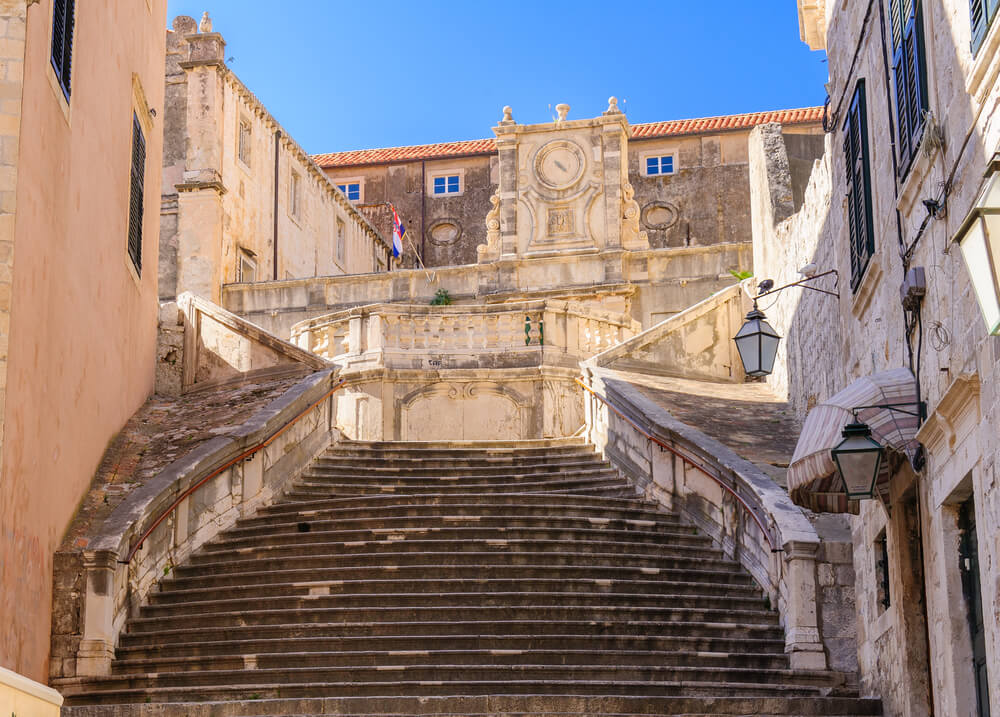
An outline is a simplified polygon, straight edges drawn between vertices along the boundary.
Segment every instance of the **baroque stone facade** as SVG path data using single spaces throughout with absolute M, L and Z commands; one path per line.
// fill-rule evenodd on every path
M 628 134 L 629 151 L 626 172 L 637 210 L 640 231 L 646 232 L 650 248 L 701 247 L 724 243 L 748 243 L 751 239 L 748 180 L 747 137 L 751 127 L 764 122 L 780 122 L 786 135 L 808 141 L 822 137 L 821 108 L 815 108 L 631 125 Z M 487 139 L 418 146 L 350 151 L 315 155 L 315 161 L 337 185 L 358 184 L 358 203 L 383 233 L 391 232 L 391 214 L 383 204 L 390 201 L 397 209 L 407 229 L 409 240 L 404 246 L 403 266 L 416 267 L 418 254 L 427 267 L 469 264 L 477 262 L 476 246 L 487 243 L 489 202 L 500 184 L 501 161 L 497 141 Z M 436 194 L 434 180 L 457 176 L 457 191 Z M 669 156 L 670 165 L 657 165 L 657 174 L 650 174 L 648 160 Z M 501 120 L 498 128 L 512 126 Z
M 830 3 L 799 1 L 802 38 L 828 52 L 830 80 L 825 154 L 814 165 L 801 207 L 790 205 L 789 146 L 771 126 L 755 129 L 750 145 L 756 275 L 782 284 L 801 278 L 797 271 L 839 270 L 838 298 L 790 288 L 761 304 L 783 340 L 771 385 L 786 393 L 802 416 L 859 378 L 904 366 L 913 370 L 916 394 L 927 404 L 927 417 L 915 435 L 922 445 L 922 460 L 895 459 L 883 499 L 862 501 L 852 523 L 860 669 L 863 688 L 883 698 L 887 714 L 911 716 L 937 714 L 972 716 L 1000 713 L 1000 583 L 998 579 L 1000 502 L 996 478 L 1000 449 L 1000 343 L 987 334 L 960 250 L 951 242 L 981 188 L 989 158 L 1000 148 L 1000 121 L 993 110 L 1000 99 L 1000 22 L 991 19 L 985 4 L 967 0 L 919 0 L 912 3 Z M 925 295 L 904 309 L 900 288 L 911 270 L 923 269 Z M 915 81 L 905 87 L 897 68 L 908 61 Z M 903 42 L 913 42 L 920 52 L 899 51 Z M 833 289 L 833 276 L 816 285 Z

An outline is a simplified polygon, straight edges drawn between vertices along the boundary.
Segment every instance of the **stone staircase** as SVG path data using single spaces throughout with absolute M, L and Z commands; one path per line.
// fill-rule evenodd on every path
M 860 699 L 838 673 L 790 670 L 778 618 L 748 574 L 684 521 L 642 500 L 588 445 L 569 439 L 560 441 L 338 444 L 315 462 L 279 502 L 242 521 L 171 572 L 123 634 L 110 677 L 56 684 L 68 700 L 63 713 L 75 717 L 148 714 L 160 717 L 276 715 L 880 715 L 879 701 Z

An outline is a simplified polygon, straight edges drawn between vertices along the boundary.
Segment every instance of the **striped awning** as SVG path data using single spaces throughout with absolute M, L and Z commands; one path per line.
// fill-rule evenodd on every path
M 793 503 L 816 512 L 847 513 L 858 514 L 859 500 L 849 500 L 843 490 L 843 485 L 831 455 L 831 449 L 841 441 L 843 427 L 854 420 L 851 408 L 881 404 L 903 404 L 917 402 L 915 379 L 909 369 L 900 368 L 861 378 L 811 410 L 807 416 L 787 472 L 788 486 Z M 912 457 L 917 447 L 915 435 L 919 426 L 917 417 L 887 409 L 865 409 L 857 413 L 858 419 L 870 426 L 873 439 L 889 449 Z M 883 460 L 876 488 L 884 497 L 888 490 L 890 460 Z M 905 410 L 916 411 L 916 406 L 905 406 Z

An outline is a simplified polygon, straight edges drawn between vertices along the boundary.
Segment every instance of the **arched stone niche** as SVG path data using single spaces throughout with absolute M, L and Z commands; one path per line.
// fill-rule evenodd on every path
M 679 207 L 671 203 L 660 201 L 654 201 L 646 204 L 643 208 L 641 216 L 643 225 L 648 229 L 659 230 L 667 229 L 673 226 L 678 220 L 680 213 Z
M 508 440 L 524 438 L 529 422 L 529 402 L 526 397 L 506 386 L 491 382 L 476 382 L 464 383 L 440 382 L 416 390 L 403 397 L 396 406 L 401 440 Z

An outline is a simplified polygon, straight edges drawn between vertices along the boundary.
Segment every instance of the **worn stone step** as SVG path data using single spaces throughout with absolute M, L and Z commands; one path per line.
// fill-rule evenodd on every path
M 227 700 L 255 695 L 260 699 L 273 699 L 283 697 L 379 697 L 385 695 L 427 696 L 450 695 L 458 696 L 496 694 L 521 695 L 561 695 L 567 691 L 583 695 L 639 695 L 649 697 L 709 697 L 724 694 L 764 697 L 822 697 L 822 689 L 807 685 L 788 685 L 751 683 L 715 683 L 707 681 L 586 680 L 528 679 L 441 680 L 435 679 L 410 681 L 397 679 L 389 671 L 381 681 L 295 682 L 256 682 L 249 685 L 212 685 L 123 688 L 102 690 L 97 681 L 87 684 L 87 692 L 77 693 L 65 690 L 72 704 L 101 703 L 118 703 L 124 701 L 204 701 Z
M 466 477 L 512 474 L 519 475 L 547 475 L 567 471 L 604 469 L 613 470 L 610 462 L 593 455 L 588 457 L 570 456 L 556 458 L 504 460 L 486 459 L 481 461 L 463 460 L 431 460 L 411 459 L 387 461 L 376 459 L 343 459 L 319 458 L 306 470 L 304 474 L 344 473 L 356 475 L 416 477 L 422 476 L 455 475 Z
M 347 454 L 349 455 L 327 453 L 320 456 L 313 464 L 312 468 L 340 467 L 352 470 L 367 470 L 371 468 L 441 469 L 459 471 L 466 467 L 488 468 L 495 467 L 505 467 L 509 468 L 529 466 L 534 467 L 544 466 L 554 470 L 568 464 L 596 464 L 609 466 L 610 462 L 592 451 L 575 451 L 553 454 L 547 453 L 532 455 L 523 455 L 515 453 L 500 456 L 480 454 L 462 456 L 430 455 L 420 452 L 393 457 L 374 452 L 369 455 Z
M 202 611 L 169 615 L 170 606 L 151 606 L 130 621 L 130 632 L 147 632 L 178 627 L 217 627 L 229 625 L 271 625 L 280 624 L 347 623 L 440 622 L 456 615 L 456 608 L 452 606 L 392 606 L 342 607 L 325 605 L 317 599 L 301 607 L 258 609 L 251 607 L 225 611 L 210 610 L 208 605 L 202 605 Z M 582 607 L 542 603 L 517 605 L 478 605 L 461 607 L 461 615 L 464 620 L 484 621 L 517 619 L 526 620 L 654 621 L 684 624 L 732 625 L 750 629 L 777 626 L 777 616 L 771 611 L 742 611 L 660 606 L 599 604 Z M 159 611 L 151 616 L 147 610 Z
M 502 663 L 414 664 L 390 659 L 388 663 L 375 665 L 317 666 L 282 665 L 264 668 L 254 657 L 238 668 L 167 672 L 124 673 L 93 681 L 90 686 L 105 690 L 183 686 L 191 688 L 222 684 L 230 685 L 333 683 L 350 681 L 356 683 L 380 683 L 387 680 L 456 682 L 510 680 L 598 682 L 667 683 L 737 683 L 784 689 L 796 687 L 816 688 L 837 686 L 837 677 L 830 672 L 781 669 L 766 669 L 757 667 L 618 664 L 537 664 L 529 661 L 533 654 L 528 652 L 526 663 Z
M 728 717 L 732 715 L 763 717 L 870 717 L 883 714 L 879 700 L 845 697 L 764 697 L 759 696 L 661 697 L 621 695 L 580 695 L 569 690 L 559 695 L 526 695 L 516 696 L 489 694 L 474 696 L 402 696 L 263 699 L 259 694 L 253 699 L 232 702 L 143 704 L 120 706 L 64 706 L 64 717 L 220 717 L 259 717 L 263 715 L 294 715 L 298 717 L 316 717 L 320 715 L 400 717 L 559 717 L 574 715 L 585 717 L 616 717 L 640 715 L 670 715 L 686 717 Z
M 242 597 L 228 599 L 220 597 L 209 600 L 150 604 L 143 607 L 140 614 L 145 617 L 190 616 L 219 613 L 289 610 L 294 612 L 335 609 L 406 612 L 406 608 L 418 608 L 421 613 L 432 612 L 437 608 L 460 609 L 467 615 L 481 608 L 496 609 L 507 606 L 513 612 L 525 607 L 556 606 L 561 613 L 576 607 L 582 612 L 591 609 L 616 608 L 654 608 L 683 620 L 704 619 L 715 622 L 743 622 L 770 623 L 775 621 L 775 615 L 761 604 L 755 607 L 742 607 L 723 598 L 696 597 L 664 601 L 659 596 L 627 593 L 597 593 L 593 594 L 556 592 L 510 593 L 456 593 L 446 594 L 407 593 L 359 594 L 352 595 L 326 594 L 327 588 L 312 588 L 312 594 L 278 597 Z
M 202 562 L 191 562 L 175 567 L 173 571 L 177 578 L 207 575 L 218 577 L 246 572 L 306 570 L 328 571 L 339 569 L 345 571 L 344 576 L 360 577 L 357 572 L 411 568 L 436 569 L 451 567 L 466 569 L 468 577 L 484 568 L 497 567 L 529 567 L 542 570 L 563 567 L 582 567 L 593 569 L 617 567 L 671 573 L 682 580 L 697 577 L 701 581 L 741 582 L 742 575 L 735 571 L 730 561 L 668 555 L 652 547 L 644 552 L 616 552 L 613 545 L 606 546 L 609 552 L 578 549 L 573 542 L 546 550 L 516 550 L 500 542 L 481 550 L 450 550 L 409 552 L 402 540 L 393 543 L 346 546 L 343 552 L 315 553 L 305 556 L 219 560 L 216 556 L 207 556 Z
M 271 622 L 263 624 L 225 624 L 195 625 L 182 622 L 178 625 L 166 626 L 162 622 L 146 621 L 147 630 L 130 629 L 136 625 L 130 622 L 129 645 L 143 645 L 201 640 L 230 639 L 254 639 L 283 636 L 288 639 L 329 636 L 401 637 L 431 634 L 467 636 L 486 635 L 551 635 L 555 634 L 634 635 L 668 637 L 784 640 L 781 628 L 776 625 L 751 625 L 732 623 L 681 622 L 676 620 L 656 621 L 645 615 L 645 621 L 635 619 L 642 616 L 618 614 L 605 619 L 579 616 L 559 620 L 553 616 L 531 619 L 512 616 L 499 616 L 495 619 L 472 620 L 452 614 L 451 619 L 435 621 L 404 620 L 319 623 Z
M 532 565 L 477 565 L 472 571 L 468 565 L 370 565 L 363 568 L 352 566 L 302 569 L 258 570 L 220 574 L 204 570 L 197 574 L 179 576 L 177 568 L 169 581 L 170 587 L 180 589 L 296 582 L 301 583 L 321 581 L 354 580 L 417 579 L 432 575 L 437 578 L 454 579 L 470 579 L 478 577 L 484 579 L 591 579 L 598 580 L 641 579 L 661 581 L 666 591 L 673 582 L 687 583 L 694 582 L 715 585 L 720 590 L 728 590 L 733 586 L 756 587 L 749 575 L 733 571 L 677 570 L 639 566 L 578 564 L 574 565 L 556 565 L 543 563 Z
M 308 630 L 299 626 L 254 628 L 257 637 L 248 638 L 240 628 L 216 628 L 204 633 L 192 633 L 192 641 L 179 641 L 186 633 L 170 633 L 166 637 L 179 639 L 157 642 L 155 634 L 123 634 L 117 654 L 122 659 L 155 659 L 198 656 L 249 655 L 307 650 L 318 652 L 355 652 L 375 649 L 396 652 L 407 652 L 467 650 L 494 651 L 566 650 L 611 652 L 639 650 L 687 655 L 692 659 L 716 655 L 726 659 L 738 659 L 745 655 L 770 655 L 779 659 L 787 666 L 783 637 L 730 636 L 724 633 L 714 636 L 669 635 L 600 633 L 591 629 L 586 632 L 509 634 L 425 634 L 372 636 L 367 634 L 345 635 L 335 626 L 310 626 Z
M 505 592 L 532 594 L 543 592 L 582 593 L 624 593 L 655 596 L 665 604 L 691 599 L 705 601 L 705 605 L 741 606 L 755 608 L 764 603 L 760 589 L 754 586 L 727 586 L 724 592 L 719 590 L 719 584 L 675 581 L 666 586 L 660 581 L 632 579 L 606 580 L 589 578 L 556 580 L 548 578 L 522 579 L 518 578 L 488 579 L 477 577 L 447 579 L 433 578 L 333 581 L 317 581 L 234 585 L 226 589 L 225 596 L 234 598 L 296 596 L 312 591 L 328 591 L 332 594 L 369 596 L 391 593 L 406 593 L 422 595 Z M 167 581 L 160 589 L 149 594 L 150 604 L 171 604 L 193 600 L 205 600 L 219 595 L 219 589 L 212 587 L 178 589 Z
M 289 522 L 284 532 L 268 531 L 234 535 L 232 530 L 202 547 L 200 554 L 223 552 L 248 548 L 263 551 L 309 550 L 319 544 L 328 545 L 347 542 L 380 540 L 389 538 L 410 540 L 419 539 L 478 541 L 502 538 L 513 541 L 545 540 L 584 541 L 606 540 L 618 542 L 644 543 L 685 550 L 688 554 L 715 556 L 721 553 L 707 537 L 673 531 L 611 528 L 606 523 L 599 527 L 564 527 L 542 524 L 538 520 L 534 526 L 506 526 L 502 520 L 490 527 L 480 520 L 470 525 L 457 525 L 453 523 L 432 526 L 422 525 L 374 527 L 360 529 L 328 530 L 310 524 L 309 531 L 301 531 L 297 523 Z
M 156 673 L 254 669 L 282 669 L 286 667 L 376 667 L 382 665 L 515 665 L 525 663 L 551 665 L 637 665 L 676 666 L 688 668 L 729 668 L 771 670 L 788 670 L 788 659 L 786 655 L 770 653 L 702 653 L 643 650 L 592 649 L 448 649 L 376 650 L 354 651 L 247 653 L 199 655 L 139 657 L 120 657 L 114 664 L 114 674 Z
M 458 483 L 448 480 L 405 484 L 391 480 L 384 483 L 361 480 L 323 480 L 312 478 L 298 481 L 284 496 L 286 500 L 309 500 L 338 495 L 377 495 L 381 493 L 418 494 L 438 494 L 457 493 L 466 494 L 472 490 L 481 495 L 499 493 L 559 493 L 572 489 L 610 488 L 620 490 L 629 487 L 620 478 L 611 474 L 595 475 L 580 477 L 551 478 L 543 481 L 503 482 L 484 482 L 473 485 L 463 482 Z
M 469 475 L 458 473 L 429 472 L 425 475 L 373 474 L 345 471 L 309 471 L 294 483 L 298 486 L 310 484 L 320 486 L 335 485 L 394 486 L 398 489 L 414 487 L 455 488 L 465 487 L 467 493 L 474 493 L 486 486 L 505 486 L 510 492 L 518 492 L 521 486 L 555 486 L 566 481 L 596 479 L 625 481 L 613 470 L 597 467 L 592 469 L 576 469 L 559 472 L 516 472 L 508 471 L 479 475 Z
M 217 545 L 202 550 L 191 556 L 188 564 L 193 565 L 230 560 L 256 560 L 328 555 L 344 555 L 359 551 L 414 552 L 485 552 L 496 549 L 536 552 L 571 549 L 576 552 L 601 552 L 644 553 L 695 561 L 702 565 L 733 565 L 732 561 L 723 559 L 720 551 L 707 547 L 675 546 L 658 535 L 640 540 L 633 540 L 626 533 L 615 539 L 603 540 L 580 538 L 515 538 L 506 533 L 488 532 L 482 537 L 469 538 L 452 537 L 433 532 L 386 532 L 357 535 L 354 540 L 300 542 L 289 540 L 282 544 L 249 546 Z

